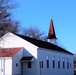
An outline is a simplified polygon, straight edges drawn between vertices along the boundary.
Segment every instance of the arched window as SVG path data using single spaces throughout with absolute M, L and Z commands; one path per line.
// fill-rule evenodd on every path
M 55 57 L 53 55 L 53 68 L 55 68 Z
M 58 58 L 58 68 L 60 68 L 60 58 Z
M 46 57 L 47 61 L 46 59 L 47 64 L 47 68 L 49 68 L 49 56 Z
M 69 69 L 69 59 L 67 59 L 67 69 Z
M 65 59 L 63 57 L 63 70 L 65 67 Z

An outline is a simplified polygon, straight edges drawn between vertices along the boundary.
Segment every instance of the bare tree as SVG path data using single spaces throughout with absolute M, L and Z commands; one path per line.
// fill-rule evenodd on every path
M 14 21 L 11 17 L 12 14 L 11 14 L 10 10 L 16 8 L 16 4 L 12 4 L 11 1 L 13 0 L 0 0 L 0 37 L 4 35 L 6 33 L 10 31 L 10 32 L 17 33 L 19 29 L 19 22 L 18 21 Z
M 24 28 L 23 31 L 23 35 L 28 36 L 32 38 L 38 39 L 41 40 L 45 40 L 44 32 L 40 32 L 42 31 L 37 27 L 27 27 L 29 28 Z

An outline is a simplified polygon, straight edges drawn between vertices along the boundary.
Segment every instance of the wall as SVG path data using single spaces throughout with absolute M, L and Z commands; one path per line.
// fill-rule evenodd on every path
M 20 75 L 21 73 L 21 62 L 20 61 L 23 56 L 23 48 L 15 54 L 12 58 L 12 74 L 14 75 L 18 75 L 16 74 Z
M 33 65 L 32 69 L 25 68 L 25 70 L 28 72 L 24 72 L 27 74 L 25 75 L 31 75 L 29 74 L 34 75 L 40 75 L 40 71 L 41 71 L 42 75 L 48 75 L 46 74 L 51 75 L 73 75 L 74 71 L 73 73 L 74 67 L 73 63 L 72 59 L 73 61 L 73 56 L 72 56 L 68 54 L 56 52 L 50 51 L 48 49 L 44 49 L 40 48 L 37 50 L 38 47 L 34 45 L 23 39 L 22 39 L 19 37 L 11 33 L 6 34 L 3 38 L 3 39 L 0 44 L 0 46 L 4 48 L 8 48 L 13 47 L 11 48 L 18 47 L 24 47 L 25 48 L 24 53 L 23 52 L 19 52 L 17 52 L 19 53 L 15 55 L 12 59 L 13 59 L 12 63 L 13 67 L 13 73 L 16 74 L 20 74 L 21 73 L 21 69 L 20 65 L 21 65 L 19 60 L 21 59 L 22 55 L 22 53 L 23 53 L 24 56 L 31 56 L 29 55 L 34 56 L 35 59 L 33 63 L 31 64 Z M 70 60 L 68 61 L 72 64 L 72 68 L 71 66 L 68 70 L 66 66 L 68 65 L 65 65 L 65 69 L 62 68 L 62 61 L 64 57 L 65 60 L 65 64 L 68 64 L 66 62 L 68 58 Z M 46 63 L 46 56 L 50 57 L 49 58 L 49 64 L 50 62 L 49 67 L 47 70 Z M 55 57 L 55 62 L 56 66 L 53 70 L 52 65 L 52 61 L 53 57 Z M 43 61 L 43 68 L 40 70 L 39 65 L 39 61 Z M 58 64 L 57 60 L 58 62 L 58 58 L 60 58 L 60 69 L 58 69 L 57 62 Z M 26 66 L 28 64 L 25 63 L 24 65 Z M 18 63 L 18 66 L 16 66 L 16 63 Z M 38 55 L 37 53 L 38 50 Z M 37 62 L 38 60 L 38 64 Z M 38 69 L 37 67 L 38 65 Z
M 0 75 L 12 75 L 12 60 L 9 56 L 9 58 L 5 57 L 7 58 L 0 58 Z M 8 66 L 9 66 L 9 67 L 8 68 Z
M 32 73 L 32 75 L 34 74 L 36 75 L 37 74 L 37 68 L 36 65 L 37 65 L 36 60 L 37 59 L 37 49 L 38 47 L 34 45 L 33 44 L 28 42 L 29 42 L 11 33 L 7 33 L 5 36 L 2 37 L 4 39 L 2 41 L 0 41 L 1 43 L 0 43 L 0 46 L 2 46 L 3 48 L 15 48 L 15 47 L 24 47 L 25 49 L 23 53 L 24 56 L 30 56 L 31 55 L 31 56 L 34 56 L 34 58 L 35 59 L 33 64 L 33 66 L 31 70 L 30 69 L 28 71 L 30 74 L 28 74 L 29 75 Z M 21 56 L 18 56 L 19 57 L 15 56 L 13 57 L 13 61 L 12 64 L 14 69 L 13 69 L 13 73 L 16 73 L 16 74 L 19 73 L 20 74 L 21 71 L 20 71 L 20 67 L 18 66 L 18 67 L 16 67 L 16 62 L 19 63 L 20 66 L 20 63 L 18 62 L 17 61 L 19 61 L 21 57 Z M 20 55 L 21 54 L 21 52 L 20 53 L 18 53 Z M 28 68 L 26 68 L 26 71 Z M 16 60 L 14 61 L 14 60 Z M 30 72 L 32 72 L 30 73 Z M 26 74 L 27 74 L 27 73 Z
M 12 59 L 5 59 L 5 75 L 12 75 Z
M 0 42 L 0 47 L 4 48 L 8 48 L 12 47 L 10 48 L 19 47 L 24 47 L 27 51 L 28 49 L 28 52 L 36 58 L 37 58 L 37 49 L 38 47 L 27 41 L 19 37 L 14 34 L 10 33 L 7 33 L 7 34 L 3 36 L 1 42 L 0 40 L 1 44 Z
M 33 59 L 35 60 L 31 61 L 31 68 L 28 68 L 28 63 L 27 59 L 24 63 L 23 61 L 23 75 L 37 75 L 37 60 L 33 55 L 28 52 L 28 50 L 24 49 L 23 54 L 24 58 L 25 57 L 33 56 Z M 34 48 L 33 51 L 35 50 Z
M 31 64 L 31 68 L 28 68 L 28 63 L 27 62 L 23 63 L 23 75 L 37 75 L 37 62 L 35 58 L 33 63 L 32 61 Z
M 37 63 L 36 59 L 37 60 L 34 56 L 34 61 L 32 63 L 32 67 L 30 68 L 28 68 L 27 64 L 28 66 L 28 61 L 27 63 L 25 59 L 25 62 L 23 62 L 20 61 L 22 57 L 27 57 L 32 56 L 26 49 L 22 48 L 22 50 L 21 50 L 15 54 L 12 58 L 12 74 L 17 75 L 17 74 L 20 75 L 21 73 L 22 66 L 21 68 L 22 65 L 21 64 L 23 63 L 23 72 L 22 70 L 23 74 L 24 75 L 31 75 L 29 74 L 34 75 L 34 74 L 37 75 L 37 66 L 35 65 L 37 65 L 36 61 Z M 18 66 L 15 65 L 18 64 Z
M 51 51 L 47 49 L 45 49 L 39 48 L 38 50 L 38 64 L 39 64 L 40 61 L 43 61 L 43 68 L 41 68 L 41 71 L 38 65 L 38 68 L 38 75 L 40 75 L 40 71 L 41 72 L 41 75 L 74 75 L 74 63 L 73 59 L 74 61 L 73 55 L 65 54 L 67 53 L 56 52 L 52 50 Z M 48 55 L 49 63 L 49 68 L 47 68 L 46 59 L 47 61 L 47 57 Z M 67 67 L 67 62 L 68 60 L 66 59 L 69 59 L 69 66 L 71 62 L 71 68 L 70 66 L 68 70 Z M 55 68 L 53 68 L 53 57 L 55 57 Z M 58 57 L 60 60 L 60 70 L 58 67 Z M 63 57 L 65 60 L 65 67 L 63 70 Z

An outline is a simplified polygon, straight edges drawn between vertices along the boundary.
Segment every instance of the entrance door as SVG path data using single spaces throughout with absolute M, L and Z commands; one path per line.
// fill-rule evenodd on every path
M 27 68 L 27 63 L 22 62 L 21 65 L 21 74 L 23 75 L 27 75 L 28 74 L 27 71 L 28 71 Z

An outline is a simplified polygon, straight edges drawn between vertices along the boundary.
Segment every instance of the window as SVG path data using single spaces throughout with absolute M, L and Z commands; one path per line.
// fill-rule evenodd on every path
M 69 69 L 69 62 L 67 62 L 67 69 Z
M 70 64 L 70 69 L 72 66 L 70 62 Z
M 47 68 L 49 68 L 49 57 L 47 56 L 46 64 L 47 62 Z
M 58 58 L 58 68 L 60 68 L 60 58 Z
M 18 63 L 16 63 L 16 67 L 18 67 Z
M 49 57 L 49 56 L 47 56 L 46 58 L 48 61 Z
M 49 60 L 47 60 L 47 68 L 49 68 Z
M 69 69 L 69 59 L 67 59 L 67 69 Z
M 42 62 L 42 69 L 43 67 L 43 60 Z
M 40 68 L 43 68 L 43 61 L 40 61 L 39 64 Z
M 63 68 L 65 68 L 65 62 L 63 60 Z
M 55 57 L 53 57 L 53 68 L 55 68 Z
M 31 68 L 31 62 L 28 62 L 28 68 Z
M 65 59 L 63 57 L 63 70 L 65 67 Z

